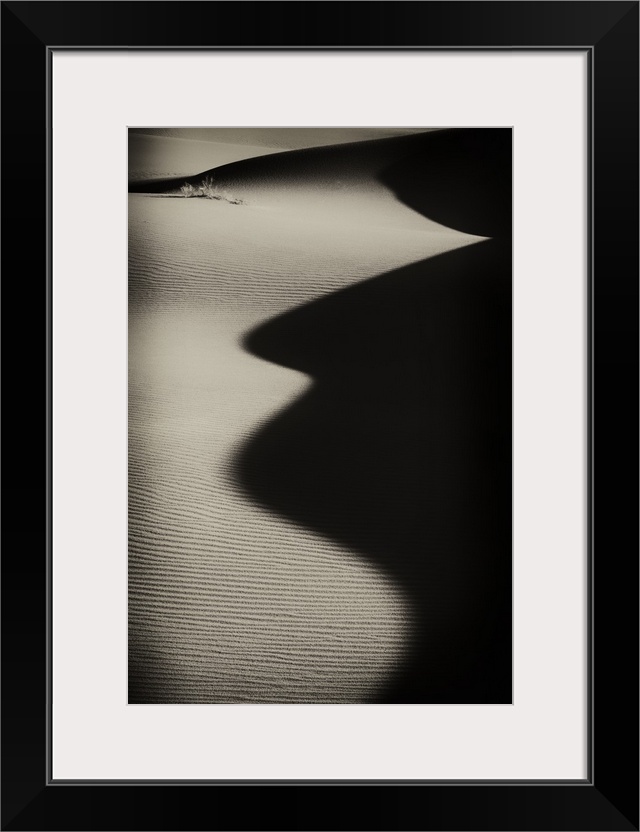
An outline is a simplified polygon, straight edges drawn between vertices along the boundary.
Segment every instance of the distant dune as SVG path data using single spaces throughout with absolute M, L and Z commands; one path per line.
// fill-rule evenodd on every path
M 295 128 L 279 130 L 270 129 L 220 128 L 131 128 L 129 132 L 129 181 L 135 183 L 147 182 L 147 187 L 157 188 L 159 183 L 150 181 L 172 177 L 188 177 L 214 167 L 252 157 L 258 157 L 287 150 L 357 141 L 369 138 L 408 134 L 416 130 L 332 128 Z
M 211 177 L 222 186 L 243 187 L 267 187 L 277 185 L 286 189 L 316 188 L 341 189 L 348 187 L 375 187 L 377 174 L 393 161 L 421 152 L 424 145 L 424 133 L 357 141 L 352 134 L 349 141 L 318 146 L 308 146 L 301 140 L 287 142 L 301 147 L 285 150 L 268 145 L 256 146 L 245 143 L 234 145 L 238 159 L 217 161 L 216 165 L 178 181 L 174 178 L 147 180 L 134 179 L 130 174 L 130 192 L 156 193 L 176 193 L 182 183 L 199 184 L 204 177 Z M 132 134 L 129 143 L 134 146 L 139 142 L 177 141 L 174 136 L 163 136 Z M 208 142 L 209 147 L 216 145 L 216 155 L 233 146 L 225 142 Z M 198 151 L 206 153 L 207 145 L 204 141 Z M 183 145 L 183 159 L 187 151 Z M 355 136 L 359 135 L 364 131 L 356 131 Z M 178 141 L 194 141 L 186 138 Z
M 306 322 L 294 310 L 311 308 L 314 351 L 333 338 L 331 303 L 315 324 L 314 303 L 363 286 L 361 309 L 367 316 L 369 282 L 399 270 L 412 269 L 398 285 L 407 287 L 430 276 L 421 265 L 454 250 L 481 244 L 485 236 L 508 236 L 510 215 L 499 192 L 511 186 L 495 163 L 492 142 L 504 139 L 465 131 L 407 132 L 389 136 L 384 131 L 188 130 L 138 128 L 130 134 L 129 263 L 129 702 L 188 702 L 353 703 L 375 701 L 405 665 L 415 645 L 415 598 L 381 556 L 369 557 L 359 535 L 336 533 L 335 523 L 318 523 L 287 497 L 301 475 L 284 448 L 270 450 L 258 481 L 250 466 L 262 456 L 256 443 L 315 390 L 313 364 L 280 352 L 279 321 Z M 174 198 L 186 182 L 197 186 L 206 176 L 240 205 L 227 200 Z M 355 413 L 362 419 L 363 436 L 372 433 L 366 423 L 378 405 L 360 385 Z M 344 317 L 337 311 L 340 342 L 326 352 L 323 375 L 344 355 Z M 273 504 L 265 496 L 279 455 L 293 482 L 273 481 Z M 397 314 L 388 333 L 394 361 L 402 361 Z M 324 451 L 323 486 L 330 482 L 331 448 Z M 378 333 L 384 317 L 377 299 L 371 321 Z M 330 404 L 330 422 L 335 432 L 341 406 Z M 468 158 L 469 143 L 477 148 L 471 164 Z M 305 437 L 310 449 L 321 435 Z M 393 298 L 393 282 L 388 278 L 384 285 Z M 303 423 L 293 431 L 299 444 Z
M 277 150 L 288 150 L 319 146 L 325 146 L 423 132 L 425 128 L 338 128 L 334 127 L 288 128 L 277 129 L 271 128 L 236 128 L 230 127 L 218 128 L 202 127 L 182 128 L 142 128 L 130 128 L 130 135 L 141 135 L 229 144 L 239 147 L 248 145 Z

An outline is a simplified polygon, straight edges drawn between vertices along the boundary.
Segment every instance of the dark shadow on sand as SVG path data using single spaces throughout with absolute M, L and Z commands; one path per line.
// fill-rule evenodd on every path
M 236 457 L 236 475 L 244 491 L 256 502 L 350 548 L 388 575 L 407 598 L 414 624 L 407 663 L 373 701 L 391 703 L 511 703 L 511 132 L 503 130 L 426 133 L 408 155 L 386 168 L 380 178 L 406 204 L 436 221 L 493 239 L 392 271 L 315 301 L 269 321 L 249 334 L 244 346 L 257 357 L 310 374 L 315 381 L 309 392 L 256 434 Z

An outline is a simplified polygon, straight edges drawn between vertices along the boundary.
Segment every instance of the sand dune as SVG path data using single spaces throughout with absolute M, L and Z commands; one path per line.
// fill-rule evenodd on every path
M 133 189 L 142 190 L 149 188 L 157 191 L 160 186 L 158 180 L 177 177 L 184 181 L 209 169 L 248 158 L 264 156 L 289 150 L 342 143 L 351 143 L 374 136 L 382 138 L 397 135 L 406 135 L 416 131 L 377 130 L 346 128 L 293 128 L 288 130 L 229 128 L 131 128 L 129 132 L 128 142 L 129 178 Z
M 279 152 L 278 149 L 257 145 L 216 142 L 162 135 L 130 132 L 128 139 L 128 173 L 130 181 L 151 181 L 168 177 L 188 177 L 198 173 L 212 165 L 221 165 L 247 158 Z
M 152 136 L 185 140 L 205 141 L 216 144 L 221 143 L 241 147 L 247 145 L 282 151 L 309 147 L 326 146 L 401 135 L 424 132 L 424 128 L 348 128 L 323 127 L 275 129 L 254 127 L 250 129 L 229 127 L 215 128 L 208 127 L 176 128 L 143 128 L 130 128 L 129 136 Z
M 280 152 L 285 144 L 312 142 L 310 135 L 230 134 L 236 143 L 197 138 L 193 130 L 178 137 L 170 130 L 131 135 L 129 226 L 129 560 L 130 702 L 289 702 L 369 702 L 406 658 L 414 614 L 401 587 L 382 569 L 337 538 L 271 510 L 250 495 L 237 477 L 237 459 L 254 435 L 309 391 L 314 380 L 304 372 L 263 359 L 244 348 L 247 335 L 283 313 L 412 263 L 479 242 L 482 237 L 441 225 L 399 199 L 384 181 L 385 170 L 424 149 L 422 134 L 369 140 Z M 176 191 L 174 176 L 197 182 L 208 173 L 245 204 L 236 205 L 224 200 L 158 198 Z

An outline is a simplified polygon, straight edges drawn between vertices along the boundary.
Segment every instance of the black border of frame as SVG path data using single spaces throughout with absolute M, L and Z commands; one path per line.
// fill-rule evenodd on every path
M 4 384 L 10 392 L 4 414 L 5 491 L 3 579 L 2 830 L 272 830 L 638 830 L 638 2 L 563 2 L 289 2 L 81 2 L 2 2 L 3 196 L 3 283 L 8 337 L 3 359 Z M 437 48 L 588 49 L 591 69 L 591 214 L 590 461 L 591 621 L 592 717 L 590 771 L 587 782 L 327 783 L 64 783 L 48 781 L 47 710 L 48 695 L 47 558 L 49 548 L 51 343 L 50 338 L 50 247 L 48 205 L 49 60 L 51 48 Z

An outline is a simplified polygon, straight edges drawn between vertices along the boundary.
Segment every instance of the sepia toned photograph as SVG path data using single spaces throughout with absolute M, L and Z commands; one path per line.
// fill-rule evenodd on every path
M 128 643 L 128 700 L 129 704 L 504 704 L 512 702 L 512 131 L 508 128 L 130 128 L 128 134 Z

